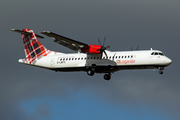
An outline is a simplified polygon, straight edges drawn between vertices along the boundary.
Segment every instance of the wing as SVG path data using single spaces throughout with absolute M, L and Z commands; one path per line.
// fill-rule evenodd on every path
M 89 49 L 89 45 L 75 40 L 62 36 L 52 32 L 46 31 L 44 31 L 42 32 L 41 33 L 50 37 L 54 38 L 54 42 L 55 42 L 64 46 L 72 50 L 85 53 L 86 51 L 83 50 Z

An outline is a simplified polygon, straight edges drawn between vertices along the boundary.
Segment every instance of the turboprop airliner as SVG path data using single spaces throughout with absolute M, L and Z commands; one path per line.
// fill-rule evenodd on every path
M 78 53 L 64 54 L 66 53 L 57 52 L 49 50 L 40 43 L 36 38 L 45 38 L 36 34 L 30 29 L 24 29 L 20 30 L 16 29 L 10 29 L 21 34 L 24 46 L 25 55 L 25 59 L 19 59 L 20 63 L 26 64 L 51 70 L 56 71 L 65 72 L 82 71 L 87 72 L 88 75 L 92 76 L 96 73 L 104 73 L 104 80 L 110 80 L 112 73 L 121 70 L 145 69 L 159 69 L 159 74 L 163 74 L 164 67 L 169 66 L 172 62 L 172 60 L 165 56 L 161 51 L 152 49 L 148 50 L 126 51 L 111 51 L 105 50 L 111 46 L 104 47 L 105 38 L 102 45 L 99 39 L 98 40 L 100 45 L 89 45 L 57 34 L 49 31 L 45 31 L 41 32 L 41 33 L 54 39 L 54 43 L 55 42 L 77 52 Z

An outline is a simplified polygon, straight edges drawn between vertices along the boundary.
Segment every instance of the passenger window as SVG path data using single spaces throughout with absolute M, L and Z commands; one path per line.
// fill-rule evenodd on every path
M 128 58 L 130 57 L 129 55 Z
M 80 59 L 83 60 L 83 58 Z
M 77 59 L 80 60 L 80 58 Z
M 71 60 L 71 58 L 68 59 Z
M 153 53 L 150 54 L 153 55 L 154 55 L 154 51 Z
M 120 59 L 120 56 L 119 57 Z
M 71 59 L 74 60 L 74 58 Z
M 125 57 L 126 59 L 126 56 Z
M 77 60 L 77 58 L 74 59 Z
M 122 57 L 123 59 L 123 56 Z
M 133 55 L 131 55 L 131 58 L 133 58 Z

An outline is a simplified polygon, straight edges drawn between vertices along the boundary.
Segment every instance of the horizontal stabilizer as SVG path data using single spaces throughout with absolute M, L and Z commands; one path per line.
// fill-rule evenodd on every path
M 23 30 L 13 29 L 9 29 L 12 31 L 17 32 L 23 34 L 31 34 L 33 33 L 22 31 Z M 37 38 L 45 38 L 39 35 L 35 34 Z

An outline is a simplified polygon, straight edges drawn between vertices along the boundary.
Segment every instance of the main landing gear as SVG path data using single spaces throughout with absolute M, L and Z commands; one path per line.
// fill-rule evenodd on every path
M 88 75 L 93 76 L 94 75 L 94 71 L 92 69 L 88 69 L 87 72 Z
M 112 74 L 108 73 L 104 75 L 104 79 L 108 81 L 111 79 L 111 75 Z M 87 73 L 89 76 L 93 76 L 94 74 L 94 70 L 93 69 L 89 69 L 88 68 Z
M 109 73 L 104 75 L 104 79 L 109 81 L 111 78 L 111 74 Z

